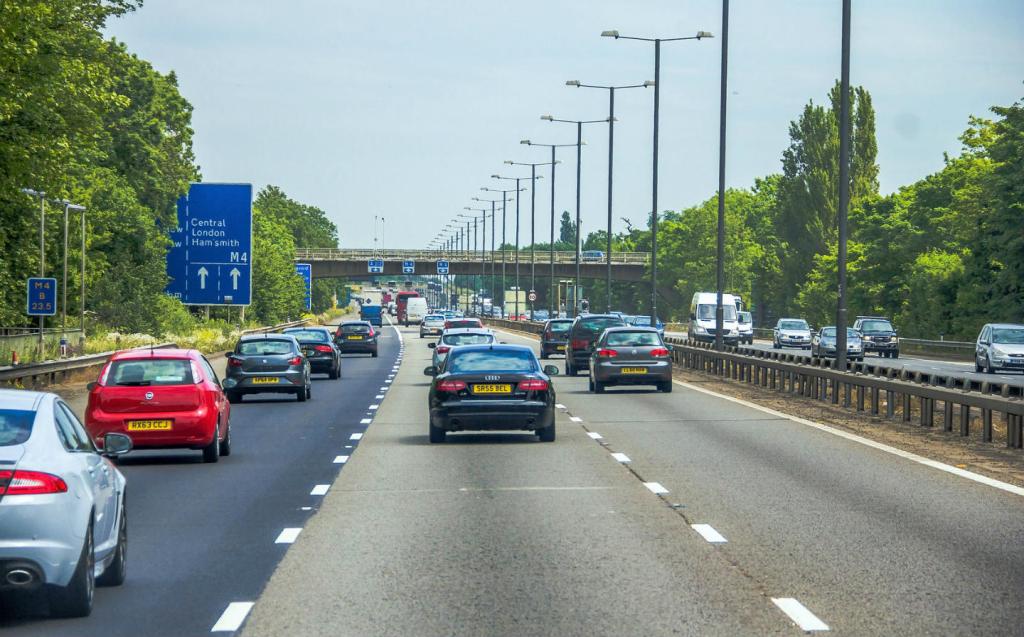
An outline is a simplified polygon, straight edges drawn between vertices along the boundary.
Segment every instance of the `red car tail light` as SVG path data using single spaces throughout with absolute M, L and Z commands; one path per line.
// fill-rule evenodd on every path
M 467 389 L 467 385 L 464 381 L 456 380 L 445 380 L 438 383 L 437 388 L 439 391 L 455 393 L 459 391 Z
M 571 345 L 573 349 L 587 349 L 589 342 L 585 339 L 573 339 Z
M 372 338 L 375 336 L 375 332 L 371 327 L 367 335 L 368 338 Z
M 654 357 L 668 357 L 670 353 L 667 348 L 656 348 L 651 350 L 650 354 Z
M 57 476 L 41 472 L 18 470 L 14 471 L 6 470 L 0 472 L 0 494 L 5 496 L 51 494 L 67 492 L 68 488 L 64 480 Z
M 228 360 L 228 365 L 232 367 L 240 367 L 243 365 L 242 361 L 234 357 L 229 357 Z
M 297 366 L 302 364 L 303 360 L 301 356 L 296 356 L 288 361 L 289 366 Z
M 332 352 L 332 348 L 328 345 L 317 345 L 314 347 L 315 351 L 316 351 L 324 353 L 330 353 Z
M 110 371 L 111 365 L 108 363 L 104 368 L 98 380 L 97 386 L 105 386 Z
M 518 382 L 518 389 L 522 391 L 546 391 L 549 386 L 547 381 L 541 380 L 534 379 Z
M 435 348 L 436 352 L 444 354 L 448 353 L 451 349 L 451 347 L 447 346 L 439 346 Z
M 601 349 L 596 352 L 599 357 L 616 357 L 618 354 L 617 350 L 611 349 Z

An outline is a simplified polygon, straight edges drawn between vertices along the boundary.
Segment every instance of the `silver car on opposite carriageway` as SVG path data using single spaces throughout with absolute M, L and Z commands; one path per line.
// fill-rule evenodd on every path
M 436 368 L 440 369 L 451 349 L 461 345 L 482 345 L 498 343 L 492 330 L 477 328 L 457 328 L 444 331 L 436 343 L 429 343 L 428 347 L 433 349 L 432 365 Z
M 52 615 L 67 617 L 88 616 L 92 610 L 95 585 L 119 585 L 124 582 L 127 550 L 127 524 L 125 512 L 125 478 L 105 456 L 119 456 L 131 450 L 131 439 L 122 434 L 110 433 L 104 437 L 104 452 L 102 457 L 72 410 L 56 394 L 18 390 L 0 390 L 0 590 L 33 590 L 45 585 Z

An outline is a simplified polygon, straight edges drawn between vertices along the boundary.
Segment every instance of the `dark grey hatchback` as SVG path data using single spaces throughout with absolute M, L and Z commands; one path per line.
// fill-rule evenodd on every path
M 590 391 L 601 394 L 606 387 L 614 385 L 655 385 L 660 392 L 672 392 L 672 371 L 671 348 L 665 344 L 656 329 L 637 327 L 616 327 L 606 329 L 596 343 L 589 363 L 590 371 Z
M 304 401 L 311 397 L 310 366 L 297 340 L 291 335 L 279 334 L 243 335 L 233 351 L 227 353 L 227 366 L 223 387 L 228 400 L 233 403 L 239 402 L 243 395 L 254 393 L 288 393 L 296 395 L 298 401 Z

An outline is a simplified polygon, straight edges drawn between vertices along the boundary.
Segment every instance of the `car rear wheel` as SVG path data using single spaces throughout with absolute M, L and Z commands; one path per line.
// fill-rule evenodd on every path
M 429 439 L 430 443 L 441 443 L 445 442 L 447 433 L 444 429 L 436 427 L 432 424 L 429 424 Z
M 605 392 L 606 386 L 605 382 L 598 381 L 594 380 L 593 383 L 593 388 L 594 392 L 599 394 Z
M 230 456 L 231 452 L 231 428 L 230 419 L 229 419 L 225 436 L 224 440 L 220 444 L 220 455 L 225 457 Z
M 234 404 L 238 403 L 242 401 L 242 395 L 237 392 L 226 392 L 226 396 L 230 404 Z
M 50 588 L 48 596 L 51 614 L 64 618 L 89 616 L 92 611 L 95 587 L 94 562 L 93 526 L 90 520 L 81 553 L 75 570 L 67 586 Z
M 373 358 L 377 358 L 378 356 L 378 351 L 376 350 L 374 350 L 371 355 Z
M 566 375 L 571 377 L 577 375 L 577 371 L 573 365 L 570 358 L 567 357 L 566 361 L 565 370 Z
M 115 549 L 115 557 L 96 581 L 99 586 L 119 586 L 126 580 L 127 536 L 126 506 L 124 496 L 122 495 L 120 518 L 118 529 L 117 545 Z
M 671 380 L 667 381 L 664 381 L 658 384 L 658 390 L 665 393 L 671 393 L 673 389 L 673 384 Z
M 542 429 L 536 430 L 536 434 L 538 435 L 540 442 L 554 442 L 556 438 L 556 429 L 555 424 L 554 422 L 549 426 Z
M 219 461 L 220 453 L 220 448 L 219 431 L 215 430 L 213 438 L 210 444 L 203 448 L 202 452 L 203 456 L 203 462 L 208 463 L 215 463 Z
M 994 374 L 995 372 L 991 362 L 991 359 L 987 357 L 986 360 L 985 372 L 988 374 Z

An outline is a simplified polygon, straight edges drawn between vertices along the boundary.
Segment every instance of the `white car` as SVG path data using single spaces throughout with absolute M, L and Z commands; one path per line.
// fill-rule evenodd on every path
M 1001 371 L 1015 370 L 1024 371 L 1024 324 L 1011 324 L 998 323 L 985 325 L 979 334 L 976 344 L 975 363 L 975 372 L 995 373 L 996 370 Z
M 0 390 L 0 589 L 34 590 L 46 586 L 52 615 L 81 618 L 92 612 L 95 585 L 122 585 L 126 575 L 127 525 L 125 506 L 126 479 L 108 458 L 128 453 L 133 446 L 130 437 L 112 432 L 105 435 L 103 456 L 98 453 L 86 431 L 71 409 L 55 394 L 20 390 Z

